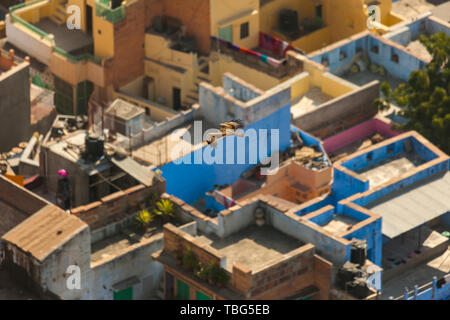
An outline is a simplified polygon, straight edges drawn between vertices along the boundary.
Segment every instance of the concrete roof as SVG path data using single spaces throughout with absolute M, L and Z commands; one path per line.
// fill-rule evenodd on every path
M 450 2 L 447 2 L 437 6 L 431 10 L 434 16 L 447 22 L 450 22 Z
M 49 204 L 40 210 L 10 231 L 3 236 L 2 240 L 10 243 L 16 246 L 23 251 L 28 253 L 41 262 L 45 260 L 52 252 L 63 245 L 82 230 L 89 226 L 78 218 L 63 211 L 58 207 Z
M 438 217 L 446 212 L 450 211 L 450 172 L 447 172 L 443 175 L 427 179 L 415 185 L 401 190 L 395 194 L 391 194 L 376 201 L 366 206 L 370 210 L 382 216 L 382 234 L 392 239 L 433 219 Z
M 152 186 L 153 182 L 153 179 L 155 175 L 153 171 L 141 165 L 130 157 L 127 157 L 123 159 L 110 158 L 111 162 L 115 165 L 138 181 L 146 186 Z
M 283 255 L 304 245 L 302 242 L 267 225 L 261 227 L 251 226 L 234 233 L 224 238 L 220 238 L 213 234 L 204 234 L 196 236 L 196 240 L 201 242 L 205 245 L 209 245 L 221 253 L 226 256 L 227 270 L 231 272 L 233 264 L 236 262 L 240 263 L 251 269 L 258 269 L 266 263 L 273 260 L 283 257 Z
M 107 114 L 112 115 L 121 119 L 126 120 L 130 120 L 144 113 L 145 113 L 144 109 L 142 108 L 127 102 L 121 99 L 116 99 L 110 106 L 106 111 Z

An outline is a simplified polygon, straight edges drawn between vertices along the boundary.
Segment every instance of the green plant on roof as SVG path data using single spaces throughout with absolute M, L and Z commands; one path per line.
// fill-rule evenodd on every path
M 195 255 L 190 248 L 185 253 L 182 260 L 183 266 L 189 270 L 192 270 L 196 267 L 197 263 L 197 259 Z
M 141 228 L 146 228 L 154 219 L 154 215 L 147 210 L 140 210 L 136 215 L 136 220 L 139 226 L 143 227 Z
M 197 269 L 195 275 L 200 279 L 206 281 L 208 278 L 208 270 L 207 266 L 203 265 L 200 261 L 197 266 Z
M 222 268 L 219 268 L 219 269 L 216 275 L 216 284 L 220 287 L 225 286 L 229 279 L 229 276 L 226 271 Z
M 208 266 L 207 270 L 208 274 L 208 279 L 211 284 L 213 283 L 219 286 L 220 287 L 224 286 L 228 281 L 229 277 L 226 271 L 214 262 L 211 262 Z
M 174 217 L 174 206 L 172 201 L 168 199 L 163 199 L 156 203 L 156 207 L 153 211 L 156 216 L 160 217 L 164 220 L 168 220 L 170 218 Z

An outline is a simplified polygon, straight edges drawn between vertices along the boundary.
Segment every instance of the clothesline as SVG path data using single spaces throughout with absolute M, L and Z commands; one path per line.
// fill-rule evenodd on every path
M 217 41 L 222 45 L 233 51 L 253 56 L 259 59 L 263 62 L 267 64 L 269 64 L 276 68 L 278 68 L 282 63 L 282 61 L 276 59 L 252 50 L 248 49 L 244 47 L 241 47 L 232 43 L 218 38 L 213 36 L 211 36 L 212 41 Z
M 259 47 L 269 50 L 275 55 L 285 58 L 286 54 L 288 50 L 292 50 L 302 54 L 304 53 L 300 50 L 294 47 L 289 43 L 262 32 L 259 32 Z

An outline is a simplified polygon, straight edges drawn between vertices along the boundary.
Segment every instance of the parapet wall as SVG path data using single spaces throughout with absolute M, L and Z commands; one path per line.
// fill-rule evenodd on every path
M 118 220 L 125 217 L 130 214 L 136 213 L 139 209 L 139 204 L 144 202 L 149 198 L 150 194 L 155 192 L 160 195 L 165 191 L 165 181 L 161 181 L 150 187 L 146 187 L 141 184 L 130 188 L 123 191 L 119 191 L 104 197 L 97 201 L 72 209 L 71 212 L 90 226 L 91 230 L 97 229 L 111 222 L 114 218 Z
M 379 81 L 373 81 L 363 86 L 358 89 L 326 102 L 316 108 L 312 111 L 304 114 L 293 120 L 293 124 L 297 127 L 312 134 L 317 137 L 323 138 L 332 135 L 335 131 L 344 129 L 365 120 L 373 117 L 379 111 L 373 101 L 379 97 Z

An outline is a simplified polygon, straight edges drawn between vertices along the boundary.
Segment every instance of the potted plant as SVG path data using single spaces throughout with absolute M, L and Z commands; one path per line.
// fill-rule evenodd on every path
M 174 210 L 175 212 L 174 206 L 172 201 L 168 199 L 163 199 L 156 203 L 156 208 L 153 210 L 154 214 L 162 219 L 163 223 L 165 223 L 174 217 Z
M 229 279 L 229 277 L 227 273 L 223 268 L 219 268 L 219 269 L 216 276 L 216 284 L 219 288 L 223 288 L 221 287 L 225 286 Z
M 207 270 L 207 279 L 208 281 L 212 286 L 215 282 L 216 284 L 217 275 L 220 268 L 213 262 L 212 262 L 208 265 Z
M 192 271 L 195 267 L 197 263 L 197 260 L 194 254 L 191 249 L 188 249 L 185 253 L 183 257 L 182 262 L 183 265 L 187 270 Z
M 208 277 L 208 270 L 207 266 L 204 265 L 200 262 L 197 267 L 197 269 L 195 273 L 195 276 L 201 280 L 206 281 Z
M 153 220 L 154 220 L 154 215 L 149 212 L 149 211 L 145 209 L 140 211 L 136 214 L 136 221 L 140 228 L 145 231 Z

